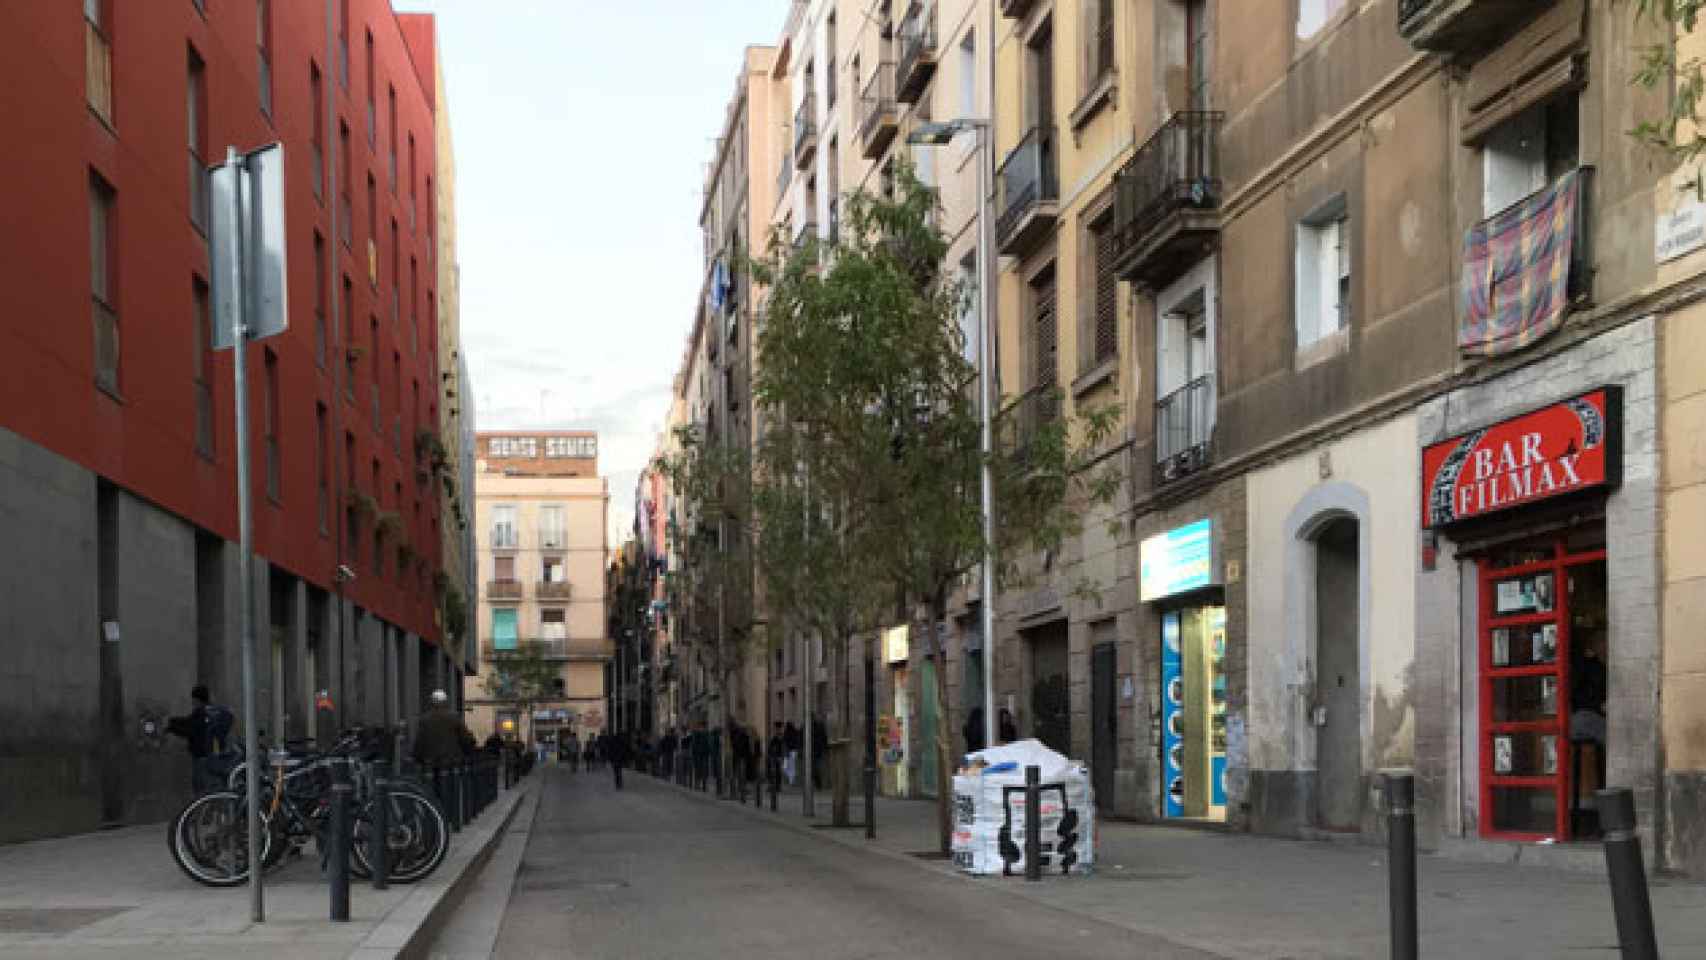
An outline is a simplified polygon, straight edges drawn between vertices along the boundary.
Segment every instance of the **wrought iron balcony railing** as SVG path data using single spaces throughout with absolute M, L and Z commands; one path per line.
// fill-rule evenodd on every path
M 916 103 L 935 71 L 938 59 L 935 2 L 926 5 L 915 3 L 902 21 L 899 32 L 899 54 L 896 97 L 902 103 Z
M 487 582 L 487 599 L 518 600 L 522 597 L 522 585 L 519 580 L 511 579 L 495 579 Z
M 997 174 L 997 245 L 1003 254 L 1020 253 L 1029 242 L 1053 224 L 1058 212 L 1058 160 L 1055 133 L 1052 127 L 1036 126 L 1031 128 L 1005 158 Z
M 1174 114 L 1126 164 L 1116 176 L 1114 257 L 1116 271 L 1121 278 L 1155 285 L 1170 279 L 1201 255 L 1203 243 L 1219 231 L 1218 210 L 1222 195 L 1218 139 L 1224 115 L 1218 112 L 1189 111 Z
M 1215 411 L 1215 379 L 1211 374 L 1199 377 L 1161 398 L 1156 405 L 1156 482 L 1160 485 L 1180 478 L 1207 466 Z
M 794 159 L 796 166 L 802 169 L 806 168 L 815 154 L 818 136 L 817 125 L 816 94 L 807 92 L 795 114 L 794 123 Z
M 898 113 L 894 90 L 895 64 L 891 61 L 885 60 L 878 63 L 866 85 L 860 100 L 858 129 L 865 159 L 879 158 L 897 133 Z

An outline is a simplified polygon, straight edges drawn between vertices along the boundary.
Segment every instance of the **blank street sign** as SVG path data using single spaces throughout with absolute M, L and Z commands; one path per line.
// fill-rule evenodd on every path
M 232 347 L 232 258 L 239 254 L 232 240 L 238 234 L 238 225 L 232 223 L 232 195 L 241 185 L 243 204 L 243 280 L 249 296 L 245 310 L 250 339 L 263 339 L 286 331 L 288 323 L 284 172 L 283 146 L 275 143 L 248 153 L 235 166 L 223 164 L 210 169 L 212 298 L 215 317 L 213 343 L 215 350 Z

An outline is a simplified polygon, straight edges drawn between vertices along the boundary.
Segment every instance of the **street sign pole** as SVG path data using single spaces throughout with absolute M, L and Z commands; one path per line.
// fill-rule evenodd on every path
M 228 327 L 233 350 L 237 490 L 240 546 L 239 581 L 239 628 L 243 722 L 245 734 L 247 831 L 251 917 L 254 922 L 264 922 L 259 777 L 260 758 L 256 722 L 256 688 L 252 596 L 253 589 L 248 414 L 245 358 L 248 333 L 243 312 L 249 297 L 244 266 L 244 197 L 245 166 L 234 147 L 227 148 L 226 166 L 233 180 L 229 192 L 231 228 L 216 240 L 227 245 L 228 276 L 224 278 L 235 295 L 226 298 Z
M 210 172 L 212 291 L 219 322 L 214 326 L 213 347 L 233 349 L 233 361 L 240 572 L 238 597 L 242 709 L 246 762 L 246 812 L 252 921 L 265 922 L 261 856 L 263 851 L 260 811 L 260 768 L 263 761 L 258 740 L 253 592 L 254 588 L 246 354 L 247 342 L 284 332 L 287 322 L 282 148 L 274 143 L 245 155 L 228 145 L 225 164 Z

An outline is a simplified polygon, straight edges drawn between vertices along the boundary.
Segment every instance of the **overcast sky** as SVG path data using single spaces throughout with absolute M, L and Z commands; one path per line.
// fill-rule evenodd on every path
M 455 148 L 462 332 L 481 429 L 590 428 L 601 434 L 601 467 L 610 485 L 612 548 L 631 527 L 634 484 L 668 412 L 670 390 L 699 291 L 702 249 L 697 223 L 703 176 L 748 44 L 774 44 L 782 28 L 788 0 L 395 0 L 396 10 L 435 12 Z

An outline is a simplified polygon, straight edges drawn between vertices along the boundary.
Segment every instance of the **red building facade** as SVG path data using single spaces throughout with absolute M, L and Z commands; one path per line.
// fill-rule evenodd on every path
M 25 595 L 47 581 L 72 584 L 53 606 L 13 607 L 15 632 L 40 638 L 38 690 L 63 717 L 52 729 L 15 733 L 0 754 L 24 756 L 15 772 L 103 795 L 98 820 L 139 819 L 168 809 L 176 787 L 125 761 L 62 761 L 50 755 L 147 729 L 153 715 L 185 706 L 189 678 L 216 684 L 216 697 L 236 705 L 234 640 L 223 640 L 235 604 L 226 550 L 237 538 L 231 353 L 211 351 L 204 167 L 223 160 L 227 144 L 245 150 L 280 140 L 286 159 L 290 330 L 248 348 L 254 535 L 261 643 L 271 626 L 274 658 L 263 666 L 271 713 L 294 736 L 313 731 L 312 691 L 327 688 L 339 699 L 339 723 L 412 717 L 429 685 L 459 690 L 451 663 L 438 653 L 439 475 L 431 460 L 439 394 L 434 285 L 434 23 L 429 15 L 395 15 L 387 0 L 61 0 L 0 8 L 0 116 L 12 148 L 0 152 L 0 238 L 7 310 L 0 314 L 0 448 L 12 473 L 0 469 L 0 517 L 18 517 L 17 533 L 45 523 L 39 555 L 0 571 L 0 589 Z M 0 839 L 90 826 L 84 812 L 0 830 Z M 195 596 L 178 615 L 144 597 Z M 95 622 L 124 642 L 97 648 Z M 113 799 L 114 780 L 143 799 Z M 193 644 L 167 639 L 187 629 Z

